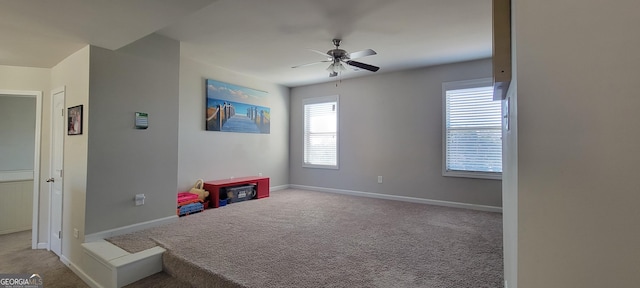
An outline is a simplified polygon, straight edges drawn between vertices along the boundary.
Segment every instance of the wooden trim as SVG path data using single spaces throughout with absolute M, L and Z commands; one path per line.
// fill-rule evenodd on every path
M 492 58 L 493 66 L 494 100 L 501 100 L 506 98 L 506 94 L 512 77 L 511 40 L 511 0 L 493 0 L 492 10 L 493 40 Z
M 18 170 L 14 171 L 0 171 L 0 182 L 26 181 L 33 180 L 34 178 L 34 171 L 32 170 Z

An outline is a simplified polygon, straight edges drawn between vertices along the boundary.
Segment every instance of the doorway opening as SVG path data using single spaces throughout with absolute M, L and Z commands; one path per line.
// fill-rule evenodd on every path
M 32 238 L 31 249 L 46 248 L 46 244 L 38 245 L 39 229 L 38 223 L 40 195 L 39 191 L 40 167 L 40 161 L 42 102 L 42 91 L 0 90 L 0 145 L 0 154 L 2 158 L 0 162 L 0 204 L 8 207 L 1 207 L 2 215 L 0 222 L 0 234 L 7 234 L 31 229 Z

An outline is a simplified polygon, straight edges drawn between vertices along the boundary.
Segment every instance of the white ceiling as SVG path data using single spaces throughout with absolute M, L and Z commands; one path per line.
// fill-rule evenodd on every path
M 117 49 L 154 32 L 182 41 L 182 56 L 267 81 L 291 87 L 335 80 L 328 77 L 327 63 L 292 69 L 292 66 L 325 60 L 323 56 L 312 52 L 307 49 L 326 51 L 333 48 L 331 41 L 334 37 L 343 39 L 341 48 L 353 52 L 369 48 L 374 49 L 379 54 L 357 60 L 381 67 L 378 73 L 491 57 L 491 0 L 217 0 L 60 0 L 54 1 L 36 0 L 4 1 L 0 3 L 0 65 L 40 67 L 52 67 L 72 53 L 89 44 L 111 49 Z M 346 78 L 370 75 L 373 71 L 345 71 L 341 77 Z

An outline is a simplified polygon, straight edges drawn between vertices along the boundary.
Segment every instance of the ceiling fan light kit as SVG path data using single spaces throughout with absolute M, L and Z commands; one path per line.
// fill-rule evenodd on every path
M 329 71 L 329 77 L 335 77 L 340 73 L 347 70 L 345 64 L 349 66 L 356 71 L 362 69 L 374 72 L 378 71 L 380 68 L 376 66 L 352 60 L 355 59 L 378 54 L 373 49 L 367 49 L 351 53 L 339 48 L 342 39 L 333 39 L 332 41 L 335 48 L 324 53 L 317 50 L 310 50 L 313 52 L 327 56 L 327 60 L 294 66 L 291 68 L 296 68 L 309 66 L 320 63 L 331 63 L 326 70 Z

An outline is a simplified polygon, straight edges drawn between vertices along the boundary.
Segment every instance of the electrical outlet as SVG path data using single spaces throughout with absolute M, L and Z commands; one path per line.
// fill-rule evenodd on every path
M 76 237 L 76 240 L 79 236 L 79 230 L 76 228 L 73 229 L 73 235 L 75 239 Z
M 383 183 L 383 179 L 382 176 L 378 176 L 378 183 Z
M 145 198 L 146 198 L 144 194 L 136 194 L 135 197 L 135 205 L 138 206 L 144 205 Z
M 258 173 L 258 176 L 262 176 L 262 173 Z

